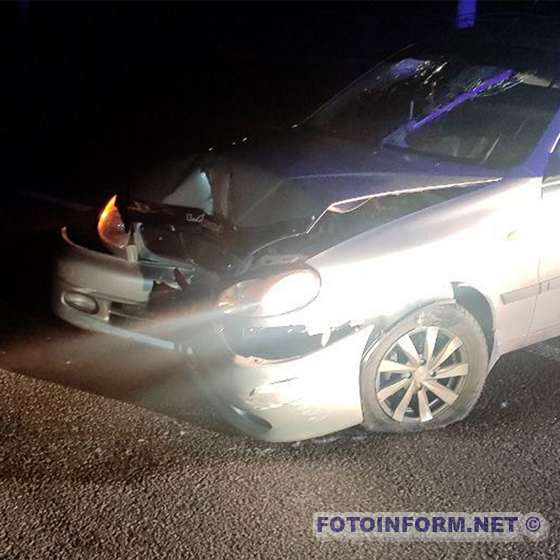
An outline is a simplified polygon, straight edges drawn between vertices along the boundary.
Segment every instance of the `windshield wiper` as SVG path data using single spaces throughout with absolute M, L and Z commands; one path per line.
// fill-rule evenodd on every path
M 491 87 L 500 83 L 506 80 L 512 76 L 513 72 L 510 68 L 489 79 L 482 82 L 477 86 L 459 95 L 448 103 L 437 108 L 423 118 L 410 123 L 410 130 L 416 130 L 438 118 L 442 115 L 452 110 L 466 101 L 475 97 L 487 90 Z
M 382 146 L 395 146 L 405 149 L 408 147 L 406 141 L 406 136 L 411 132 L 419 129 L 427 124 L 436 120 L 465 102 L 478 96 L 492 87 L 509 79 L 513 74 L 513 70 L 508 69 L 499 73 L 493 77 L 485 80 L 473 88 L 456 96 L 452 100 L 445 104 L 439 106 L 425 116 L 416 120 L 409 121 L 385 137 L 382 142 Z

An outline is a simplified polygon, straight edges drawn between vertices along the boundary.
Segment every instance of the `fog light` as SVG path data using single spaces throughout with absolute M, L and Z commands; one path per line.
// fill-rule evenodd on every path
M 71 307 L 83 312 L 90 314 L 96 314 L 99 310 L 98 304 L 94 298 L 88 295 L 82 293 L 74 292 L 65 292 L 63 298 L 65 303 Z

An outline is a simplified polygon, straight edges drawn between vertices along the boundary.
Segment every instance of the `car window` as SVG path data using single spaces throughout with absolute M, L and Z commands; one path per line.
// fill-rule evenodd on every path
M 450 56 L 410 57 L 386 64 L 366 75 L 321 111 L 310 119 L 309 125 L 328 134 L 381 145 L 387 148 L 411 151 L 429 156 L 494 167 L 508 167 L 519 163 L 528 156 L 560 106 L 560 90 L 555 78 L 535 70 L 489 64 L 466 63 L 464 59 Z
M 391 64 L 384 65 L 379 69 L 367 74 L 352 87 L 335 99 L 333 103 L 317 114 L 310 122 L 311 126 L 327 133 L 356 140 L 371 141 L 378 141 L 406 121 L 414 109 L 414 98 L 419 102 L 417 93 L 422 81 L 426 81 L 438 68 L 437 63 L 413 58 L 406 58 Z
M 560 90 L 529 85 L 521 82 L 510 88 L 493 94 L 474 98 L 426 125 L 410 132 L 405 138 L 406 146 L 415 151 L 441 157 L 483 163 L 493 167 L 508 167 L 526 158 L 544 132 L 560 103 Z

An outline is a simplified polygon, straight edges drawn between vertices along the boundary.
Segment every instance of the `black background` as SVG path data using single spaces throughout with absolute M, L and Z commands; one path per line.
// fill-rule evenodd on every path
M 92 200 L 125 187 L 149 166 L 171 155 L 205 148 L 214 143 L 229 142 L 247 134 L 256 125 L 285 125 L 297 121 L 382 57 L 399 48 L 454 25 L 456 2 L 360 2 L 356 3 L 288 2 L 197 3 L 107 2 L 19 2 L 0 6 L 1 19 L 8 24 L 4 89 L 8 94 L 5 135 L 6 144 L 3 189 L 9 194 L 28 191 L 52 193 Z M 479 3 L 479 14 L 553 10 L 552 2 Z

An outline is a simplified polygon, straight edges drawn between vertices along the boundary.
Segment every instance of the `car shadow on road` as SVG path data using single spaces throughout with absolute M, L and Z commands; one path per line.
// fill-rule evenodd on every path
M 100 334 L 84 333 L 53 319 L 56 328 L 51 329 L 46 333 L 26 333 L 24 344 L 19 336 L 8 340 L 4 339 L 2 346 L 2 367 L 27 376 L 51 382 L 108 398 L 137 405 L 184 422 L 207 427 L 226 433 L 233 433 L 231 428 L 223 423 L 206 397 L 196 377 L 188 368 L 182 355 L 175 352 L 157 349 Z

